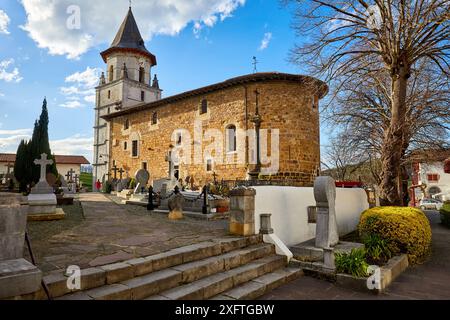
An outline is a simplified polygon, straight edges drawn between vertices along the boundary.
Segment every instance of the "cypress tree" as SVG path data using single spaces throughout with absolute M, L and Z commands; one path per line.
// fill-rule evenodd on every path
M 38 166 L 34 165 L 34 160 L 40 158 L 40 153 L 41 153 L 39 148 L 40 136 L 40 130 L 38 121 L 36 120 L 34 124 L 34 128 L 31 141 L 29 142 L 28 149 L 28 161 L 31 167 L 30 173 L 30 182 L 38 183 L 40 176 L 40 169 Z
M 20 192 L 25 192 L 29 177 L 27 170 L 28 154 L 27 144 L 23 139 L 19 145 L 16 154 L 16 160 L 14 164 L 14 175 L 16 179 L 19 183 L 19 188 Z
M 39 180 L 40 176 L 40 168 L 33 163 L 34 159 L 38 159 L 42 153 L 46 153 L 48 159 L 53 159 L 53 164 L 47 167 L 47 172 L 52 172 L 56 177 L 58 174 L 56 167 L 55 157 L 52 154 L 50 147 L 48 133 L 48 127 L 49 119 L 48 115 L 47 102 L 44 97 L 41 114 L 38 120 L 35 122 L 32 139 L 30 145 L 31 164 L 33 165 L 32 170 L 32 179 L 36 184 Z
M 57 178 L 58 174 L 56 164 L 55 157 L 52 153 L 50 148 L 48 130 L 49 119 L 48 114 L 47 103 L 46 98 L 44 98 L 41 115 L 40 114 L 39 123 L 40 141 L 39 146 L 40 144 L 40 154 L 45 153 L 47 154 L 48 158 L 53 160 L 53 164 L 47 167 L 47 172 L 52 172 Z

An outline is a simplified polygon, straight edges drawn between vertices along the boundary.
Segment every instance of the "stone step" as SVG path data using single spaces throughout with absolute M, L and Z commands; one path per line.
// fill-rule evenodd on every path
M 294 280 L 303 275 L 302 269 L 297 268 L 288 267 L 286 268 L 282 268 L 255 278 L 241 285 L 225 291 L 220 294 L 213 297 L 212 300 L 253 300 L 284 284 Z
M 107 283 L 105 285 L 82 292 L 93 299 L 133 299 L 138 300 L 181 285 L 195 281 L 205 277 L 232 269 L 244 264 L 249 270 L 254 268 L 264 271 L 277 267 L 281 264 L 285 263 L 285 257 L 273 256 L 260 260 L 259 264 L 251 261 L 274 254 L 274 245 L 261 243 L 220 255 L 178 265 L 132 278 L 127 280 L 123 280 L 119 283 Z M 74 299 L 80 299 L 79 291 L 62 297 L 70 300 L 72 295 Z M 115 280 L 120 279 L 114 275 Z
M 150 296 L 145 300 L 201 300 L 208 299 L 243 283 L 268 274 L 286 265 L 286 261 L 285 257 L 274 255 L 272 255 L 249 262 L 242 266 L 231 269 L 227 271 L 211 275 L 196 281 L 167 290 L 161 292 L 156 295 Z
M 166 251 L 155 255 L 127 260 L 122 262 L 91 268 L 81 270 L 81 290 L 83 291 L 103 286 L 117 283 L 162 270 L 195 261 L 230 253 L 233 251 L 246 248 L 254 245 L 262 243 L 262 238 L 259 234 L 253 236 L 237 238 L 229 237 L 215 239 Z M 60 297 L 80 290 L 71 290 L 67 288 L 67 277 L 62 272 L 49 274 L 43 278 L 49 288 L 50 293 L 53 298 Z M 35 299 L 47 299 L 42 289 L 33 295 Z

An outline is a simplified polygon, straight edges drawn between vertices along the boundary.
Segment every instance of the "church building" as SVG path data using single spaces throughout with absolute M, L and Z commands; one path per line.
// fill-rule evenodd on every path
M 151 73 L 151 68 L 156 65 L 156 57 L 147 50 L 130 8 L 111 46 L 100 54 L 106 64 L 106 73 L 102 74 L 97 91 L 94 146 L 94 180 L 106 181 L 118 176 L 117 171 L 124 177 L 133 177 L 136 171 L 143 168 L 149 171 L 151 180 L 164 179 L 189 180 L 200 186 L 215 180 L 242 180 L 253 179 L 286 180 L 289 184 L 304 186 L 312 184 L 320 169 L 319 101 L 327 94 L 328 88 L 324 82 L 309 76 L 271 72 L 248 74 L 204 87 L 162 98 L 157 77 Z

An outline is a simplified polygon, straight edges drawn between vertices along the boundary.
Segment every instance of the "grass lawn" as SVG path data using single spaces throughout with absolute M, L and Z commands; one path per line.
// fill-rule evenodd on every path
M 87 187 L 89 191 L 92 191 L 92 174 L 90 173 L 81 173 L 80 176 L 80 180 L 82 183 L 83 187 Z

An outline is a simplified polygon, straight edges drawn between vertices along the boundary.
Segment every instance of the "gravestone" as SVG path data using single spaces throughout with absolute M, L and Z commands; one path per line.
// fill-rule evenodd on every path
M 52 164 L 53 160 L 47 158 L 47 154 L 43 153 L 40 159 L 36 159 L 34 163 L 40 166 L 40 180 L 31 190 L 31 192 L 28 196 L 29 209 L 28 214 L 28 220 L 55 220 L 64 218 L 64 211 L 56 208 L 57 200 L 52 187 L 46 182 L 46 166 Z
M 150 176 L 149 172 L 145 169 L 140 169 L 135 173 L 135 177 L 136 183 L 137 183 L 132 196 L 131 197 L 131 201 L 144 202 L 148 202 L 148 194 L 143 192 L 143 190 L 147 184 L 149 180 Z
M 339 238 L 336 217 L 335 206 L 336 192 L 335 181 L 331 177 L 321 176 L 316 179 L 314 185 L 314 198 L 315 196 L 317 210 L 316 215 L 316 232 L 315 247 L 328 249 L 338 244 Z

